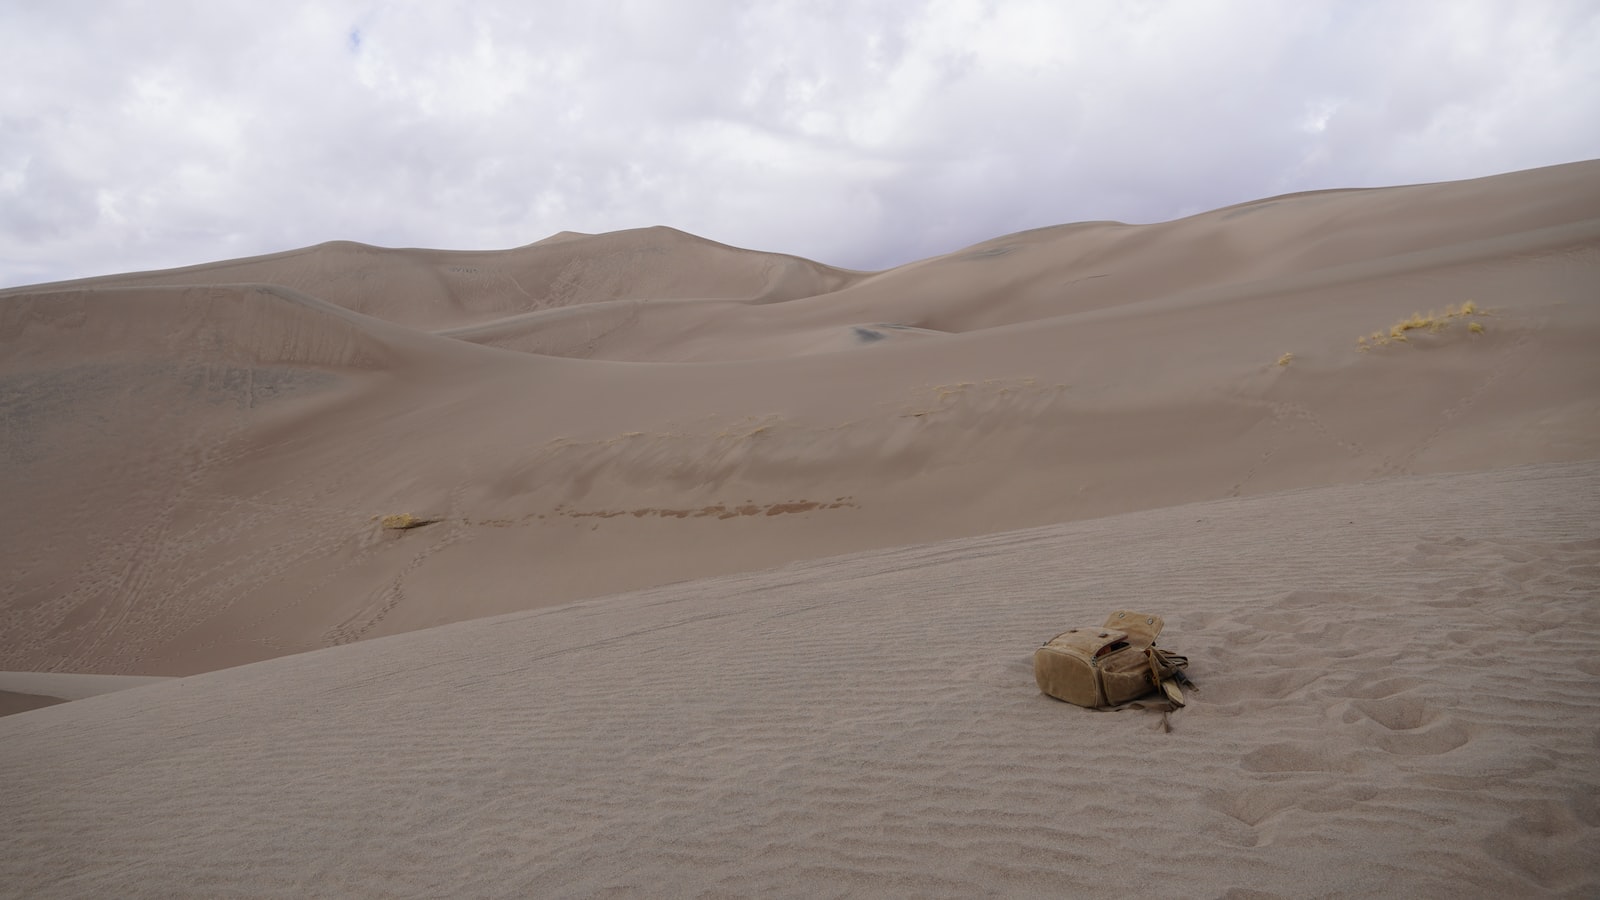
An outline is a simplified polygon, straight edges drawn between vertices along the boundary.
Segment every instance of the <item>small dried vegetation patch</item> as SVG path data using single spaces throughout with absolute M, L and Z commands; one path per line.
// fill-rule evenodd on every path
M 1357 338 L 1357 349 L 1363 352 L 1396 343 L 1410 343 L 1412 333 L 1423 334 L 1439 334 L 1446 331 L 1456 321 L 1486 315 L 1473 301 L 1467 301 L 1456 307 L 1447 307 L 1441 312 L 1430 311 L 1426 314 L 1414 312 L 1411 316 L 1394 324 L 1386 331 L 1377 331 Z M 1467 325 L 1468 334 L 1479 335 L 1486 332 L 1481 322 L 1471 320 Z
M 438 520 L 415 516 L 410 513 L 401 513 L 399 514 L 391 514 L 382 516 L 380 520 L 381 527 L 388 530 L 408 530 L 432 524 Z

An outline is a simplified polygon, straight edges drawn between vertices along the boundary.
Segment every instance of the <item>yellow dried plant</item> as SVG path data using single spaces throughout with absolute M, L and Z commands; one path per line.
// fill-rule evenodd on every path
M 1431 310 L 1427 313 L 1415 312 L 1391 326 L 1386 332 L 1380 331 L 1357 338 L 1357 350 L 1368 351 L 1374 347 L 1384 346 L 1392 342 L 1408 343 L 1408 332 L 1425 330 L 1429 333 L 1436 334 L 1445 331 L 1454 320 L 1485 314 L 1474 302 L 1469 300 L 1456 307 L 1447 307 L 1441 312 Z M 1484 327 L 1479 322 L 1470 322 L 1467 329 L 1473 334 L 1484 334 Z
M 384 529 L 393 530 L 407 530 L 431 524 L 437 520 L 419 517 L 409 513 L 384 515 L 381 519 L 381 525 Z

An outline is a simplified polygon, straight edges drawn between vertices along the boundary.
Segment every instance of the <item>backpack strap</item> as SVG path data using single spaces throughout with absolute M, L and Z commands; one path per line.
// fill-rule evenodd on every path
M 1175 710 L 1185 705 L 1183 695 L 1175 677 L 1165 679 L 1162 674 L 1164 669 L 1175 672 L 1178 670 L 1171 663 L 1171 655 L 1151 645 L 1145 651 L 1152 677 L 1156 686 L 1167 698 Z

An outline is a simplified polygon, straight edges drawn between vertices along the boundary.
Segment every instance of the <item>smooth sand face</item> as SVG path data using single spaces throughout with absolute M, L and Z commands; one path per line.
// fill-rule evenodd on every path
M 859 893 L 1059 892 L 1065 871 L 1116 874 L 1175 791 L 1181 813 L 1152 869 L 1171 890 L 1293 889 L 1306 876 L 1346 893 L 1383 893 L 1387 877 L 1427 893 L 1589 893 L 1595 829 L 1592 735 L 1595 571 L 1594 461 L 1600 452 L 1600 161 L 1465 182 L 1281 197 L 1159 225 L 1080 224 L 1027 232 L 877 274 L 714 244 L 668 229 L 553 237 L 516 250 L 467 253 L 330 244 L 256 259 L 0 291 L 0 671 L 196 677 L 27 712 L 0 721 L 9 808 L 32 815 L 4 859 L 24 893 L 229 893 L 249 851 L 277 893 L 500 893 L 494 879 L 565 894 L 634 887 L 808 894 L 811 883 Z M 1024 663 L 1033 644 L 1112 607 L 1148 605 L 1170 618 L 1174 641 L 1222 688 L 1182 714 L 1198 744 L 1145 744 L 1149 720 L 1069 713 L 1036 695 Z M 91 843 L 62 830 L 99 802 L 61 801 L 60 784 L 103 784 L 116 809 Z M 1058 527 L 1050 565 L 1006 562 L 1013 528 Z M 1146 777 L 1151 753 L 1163 774 L 1133 799 L 1081 780 L 1102 763 L 1118 785 Z M 381 847 L 429 868 L 334 870 Z M 1037 824 L 1062 792 L 1083 796 L 1071 824 Z M 454 834 L 481 870 L 395 847 L 449 848 Z M 60 698 L 0 684 L 0 712 Z M 344 816 L 371 821 L 347 844 L 318 830 Z M 1533 681 L 1513 669 L 1538 652 L 1566 654 Z M 435 796 L 463 779 L 485 810 Z M 1432 849 L 1408 863 L 1394 846 L 1421 834 Z M 1304 541 L 1328 543 L 1327 557 L 1282 553 Z M 127 824 L 159 808 L 160 828 Z M 1087 828 L 1110 837 L 1072 850 Z

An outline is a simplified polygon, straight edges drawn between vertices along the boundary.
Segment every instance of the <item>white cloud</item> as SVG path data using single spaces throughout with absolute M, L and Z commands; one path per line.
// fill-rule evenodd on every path
M 1587 2 L 1156 0 L 1136 3 L 976 2 L 515 2 L 55 3 L 21 0 L 0 8 L 0 285 L 189 263 L 348 238 L 388 245 L 488 248 L 521 245 L 555 232 L 667 224 L 727 242 L 862 267 L 887 266 L 1025 228 L 1085 219 L 1158 220 L 1285 191 L 1468 177 L 1595 156 L 1600 136 L 1600 9 Z

